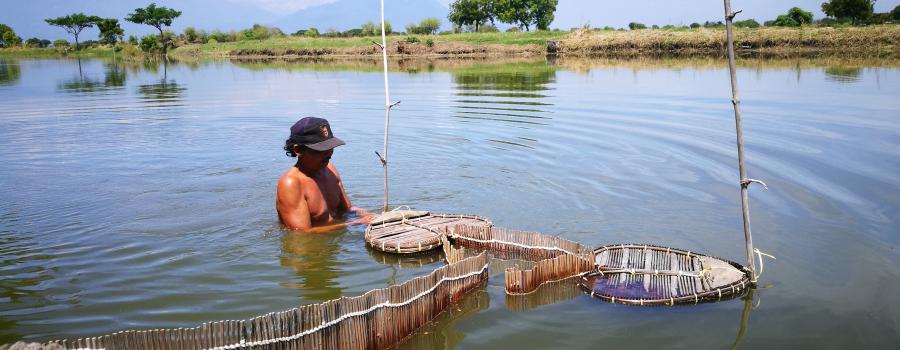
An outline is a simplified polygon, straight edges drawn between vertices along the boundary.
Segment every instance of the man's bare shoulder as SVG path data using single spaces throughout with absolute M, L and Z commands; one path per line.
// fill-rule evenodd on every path
M 295 191 L 302 188 L 303 184 L 308 178 L 303 173 L 299 171 L 295 168 L 290 168 L 284 173 L 280 177 L 277 185 L 279 193 L 285 190 Z
M 329 162 L 327 166 L 328 169 L 339 179 L 340 179 L 340 175 L 333 163 Z

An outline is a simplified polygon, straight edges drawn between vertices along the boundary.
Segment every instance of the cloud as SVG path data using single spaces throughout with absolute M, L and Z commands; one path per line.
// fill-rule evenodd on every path
M 270 12 L 281 14 L 289 14 L 310 7 L 336 2 L 337 0 L 231 0 L 229 1 L 240 3 L 254 5 Z

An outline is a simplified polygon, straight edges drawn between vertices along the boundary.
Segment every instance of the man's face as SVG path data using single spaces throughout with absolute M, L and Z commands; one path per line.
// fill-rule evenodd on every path
M 306 148 L 299 152 L 301 164 L 304 168 L 317 171 L 325 168 L 328 164 L 333 153 L 333 149 L 325 151 L 318 151 Z

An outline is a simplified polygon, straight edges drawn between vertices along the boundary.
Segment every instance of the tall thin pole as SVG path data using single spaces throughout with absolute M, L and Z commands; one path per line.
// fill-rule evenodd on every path
M 382 42 L 381 46 L 383 59 L 384 73 L 385 102 L 384 121 L 384 133 L 383 156 L 380 156 L 383 167 L 384 179 L 384 194 L 383 211 L 388 211 L 388 141 L 389 119 L 389 115 L 391 107 L 388 78 L 388 70 L 387 51 L 384 12 L 384 0 L 381 0 L 381 32 Z
M 742 212 L 743 216 L 743 223 L 746 245 L 748 263 L 747 265 L 750 270 L 751 281 L 756 283 L 755 267 L 753 257 L 753 247 L 750 221 L 748 187 L 751 182 L 746 175 L 745 162 L 743 143 L 740 104 L 736 74 L 736 65 L 734 49 L 733 28 L 733 19 L 738 13 L 732 12 L 730 0 L 724 0 L 724 5 L 726 24 L 726 29 L 727 51 L 731 82 L 732 98 L 732 103 L 734 108 L 739 168 L 740 176 Z

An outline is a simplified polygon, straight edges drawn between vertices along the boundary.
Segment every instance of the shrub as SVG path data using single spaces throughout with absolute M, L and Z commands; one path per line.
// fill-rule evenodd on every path
M 749 20 L 746 20 L 734 22 L 734 26 L 738 27 L 747 28 L 756 28 L 760 27 L 760 25 L 756 20 L 752 19 L 747 19 Z
M 52 43 L 54 47 L 69 47 L 70 45 L 70 44 L 67 40 L 59 39 L 60 40 L 56 40 Z
M 414 36 L 409 36 L 406 38 L 406 42 L 409 43 L 416 43 L 420 41 Z
M 499 29 L 495 26 L 490 24 L 486 24 L 481 26 L 480 25 L 478 32 L 484 33 L 488 33 L 499 32 Z
M 219 42 L 214 38 L 209 38 L 207 42 L 207 44 L 216 44 Z
M 428 38 L 425 43 L 427 47 L 431 48 L 432 47 L 434 46 L 434 41 L 430 38 Z
M 782 26 L 795 27 L 803 25 L 812 23 L 812 19 L 813 17 L 812 13 L 803 10 L 798 7 L 792 7 L 787 13 L 783 15 L 779 15 L 771 25 L 778 26 Z
M 699 28 L 702 26 L 698 23 L 695 22 L 690 24 L 690 28 L 695 29 Z
M 41 39 L 37 38 L 30 38 L 26 40 L 25 41 L 25 47 L 34 48 L 42 48 L 44 47 Z
M 159 36 L 151 34 L 141 37 L 140 42 L 140 47 L 142 51 L 147 52 L 155 51 L 159 49 Z
M 417 29 L 421 32 L 416 34 L 433 34 L 441 27 L 441 22 L 438 18 L 430 17 L 426 18 L 419 22 Z
M 630 22 L 628 25 L 629 29 L 634 30 L 646 29 L 647 28 L 645 24 L 634 22 Z
M 506 32 L 520 32 L 520 29 L 517 27 L 511 27 L 507 29 Z
M 320 36 L 320 35 L 319 31 L 315 28 L 311 28 L 307 30 L 306 30 L 304 34 L 304 36 L 309 37 L 316 37 Z
M 129 35 L 127 42 L 132 45 L 138 45 L 138 39 L 137 37 L 133 35 Z

